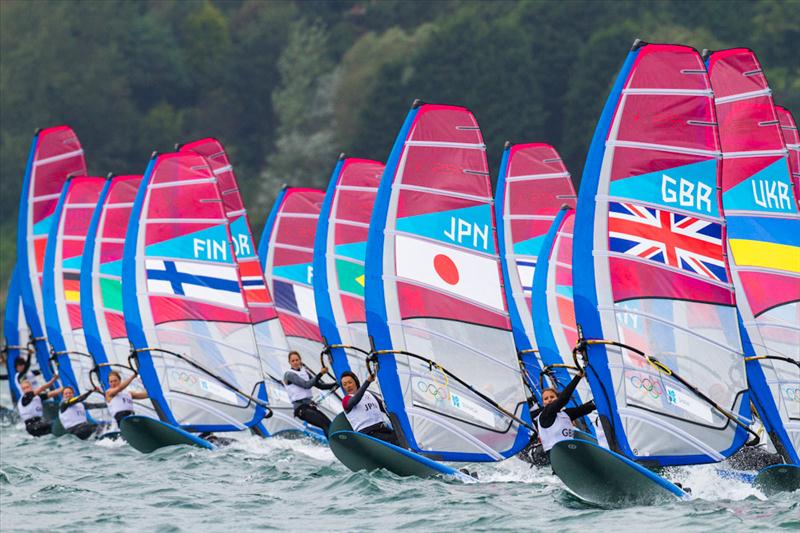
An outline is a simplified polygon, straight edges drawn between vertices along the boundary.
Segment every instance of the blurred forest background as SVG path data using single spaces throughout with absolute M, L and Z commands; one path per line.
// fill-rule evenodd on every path
M 800 1 L 563 1 L 241 0 L 96 0 L 90 1 L 2 0 L 0 7 L 0 279 L 0 300 L 5 301 L 6 285 L 15 257 L 16 213 L 27 152 L 35 129 L 64 123 L 73 126 L 82 142 L 92 175 L 142 173 L 152 150 L 169 151 L 174 144 L 206 136 L 218 137 L 230 152 L 258 236 L 271 204 L 283 183 L 324 188 L 340 152 L 384 161 L 413 99 L 468 106 L 476 115 L 487 143 L 492 171 L 496 173 L 504 141 L 522 142 L 545 141 L 556 146 L 578 183 L 590 138 L 611 84 L 634 39 L 688 44 L 700 50 L 745 46 L 757 51 L 778 102 L 800 114 Z

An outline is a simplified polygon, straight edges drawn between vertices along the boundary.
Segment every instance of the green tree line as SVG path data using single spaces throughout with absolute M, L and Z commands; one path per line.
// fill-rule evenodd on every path
M 152 150 L 169 151 L 174 144 L 205 136 L 219 137 L 231 154 L 257 234 L 282 184 L 324 187 L 339 153 L 384 160 L 413 99 L 467 106 L 476 114 L 489 150 L 491 168 L 496 172 L 503 142 L 550 142 L 559 150 L 577 182 L 593 130 L 611 84 L 634 39 L 687 44 L 699 48 L 751 47 L 759 55 L 778 102 L 800 113 L 800 4 L 795 1 L 647 1 L 283 0 L 4 0 L 0 5 L 0 277 L 2 300 L 15 255 L 16 214 L 27 151 L 35 128 L 71 124 L 83 143 L 90 171 L 93 175 L 142 173 Z

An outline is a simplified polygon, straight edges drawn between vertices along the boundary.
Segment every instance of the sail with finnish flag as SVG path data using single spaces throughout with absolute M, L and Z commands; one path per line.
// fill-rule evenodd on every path
M 320 355 L 324 349 L 322 336 L 319 328 L 313 286 L 314 243 L 319 216 L 325 193 L 319 189 L 301 188 L 284 188 L 278 196 L 263 230 L 258 252 L 269 290 L 274 297 L 276 310 L 290 349 L 299 352 L 305 365 L 315 374 L 320 370 Z M 337 395 L 326 392 L 315 399 L 320 409 L 331 419 L 341 411 L 341 403 Z M 289 368 L 288 359 L 285 355 L 281 362 L 281 377 Z
M 532 309 L 532 295 L 534 288 L 534 274 L 539 254 L 549 252 L 541 246 L 561 206 L 566 204 L 574 207 L 576 198 L 570 175 L 557 152 L 552 146 L 542 143 L 525 144 L 507 145 L 502 158 L 495 197 L 497 201 L 496 212 L 500 254 L 503 259 L 505 286 L 516 346 L 524 365 L 531 389 L 540 401 L 540 374 L 548 363 L 542 361 L 541 350 L 534 329 L 535 318 Z
M 752 401 L 777 450 L 788 463 L 800 464 L 800 363 L 800 214 L 792 183 L 787 150 L 766 77 L 755 54 L 749 49 L 739 48 L 710 53 L 708 57 L 708 70 L 714 92 L 723 159 L 722 170 L 722 201 L 727 227 L 728 260 L 744 331 L 742 335 Z
M 215 138 L 207 138 L 185 144 L 180 147 L 180 152 L 194 152 L 204 156 L 209 163 L 219 183 L 233 242 L 236 261 L 239 268 L 245 300 L 252 321 L 264 376 L 262 399 L 268 402 L 275 415 L 263 421 L 264 428 L 268 434 L 273 435 L 289 430 L 302 431 L 305 427 L 303 422 L 293 416 L 293 408 L 282 382 L 283 368 L 290 348 L 278 317 L 272 297 L 268 289 L 251 230 L 249 219 L 232 164 L 222 143 Z
M 125 237 L 135 197 L 142 179 L 141 175 L 111 176 L 108 187 L 101 193 L 88 227 L 80 274 L 80 307 L 86 346 L 97 366 L 100 381 L 106 385 L 111 371 L 119 372 L 123 380 L 132 375 L 129 366 L 130 347 L 123 314 L 122 283 L 122 265 Z M 137 414 L 156 416 L 151 401 L 146 400 L 134 400 L 134 409 Z M 136 378 L 128 387 L 132 392 L 145 390 L 140 378 Z
M 264 418 L 265 408 L 252 400 L 261 388 L 263 374 L 250 315 L 246 304 L 222 193 L 209 162 L 196 152 L 180 152 L 153 156 L 139 187 L 132 209 L 123 251 L 122 280 L 123 304 L 126 332 L 132 344 L 142 380 L 160 418 L 164 421 L 190 431 L 232 431 L 254 426 Z
M 65 182 L 69 176 L 84 176 L 87 172 L 83 149 L 74 131 L 68 126 L 58 126 L 40 130 L 35 134 L 29 154 L 21 194 L 18 219 L 17 252 L 19 275 L 19 287 L 27 322 L 33 338 L 38 363 L 44 379 L 50 379 L 53 375 L 48 344 L 44 332 L 45 325 L 42 295 L 42 272 L 46 245 L 56 206 Z
M 68 179 L 54 213 L 46 248 L 43 266 L 42 289 L 46 331 L 62 384 L 71 386 L 77 395 L 93 389 L 90 373 L 95 364 L 86 344 L 80 302 L 81 298 L 80 279 L 82 260 L 89 224 L 99 199 L 107 187 L 107 180 L 103 178 L 81 176 Z M 111 419 L 107 412 L 92 412 L 95 418 Z
M 441 460 L 496 461 L 514 454 L 529 443 L 530 434 L 523 424 L 530 420 L 526 402 L 527 394 L 514 345 L 496 243 L 492 193 L 483 139 L 474 115 L 463 107 L 414 103 L 396 140 L 381 181 L 370 224 L 365 268 L 367 325 L 378 357 L 378 377 L 392 423 L 413 451 Z
M 365 285 L 364 266 L 370 217 L 384 167 L 382 163 L 370 160 L 341 157 L 334 169 L 321 210 L 316 236 L 314 258 L 314 291 L 320 330 L 330 349 L 335 373 L 338 377 L 346 370 L 353 371 L 362 378 L 367 375 L 366 356 L 370 349 L 367 327 L 364 301 Z M 379 393 L 379 388 L 373 385 L 373 392 Z
M 582 179 L 574 224 L 572 264 L 582 266 L 572 271 L 576 320 L 589 344 L 585 347 L 587 375 L 609 448 L 631 459 L 651 466 L 718 462 L 736 452 L 746 440 L 750 404 L 733 290 L 724 257 L 725 227 L 718 194 L 720 150 L 712 92 L 704 63 L 696 50 L 685 46 L 649 44 L 637 41 L 625 62 L 608 99 L 595 132 Z

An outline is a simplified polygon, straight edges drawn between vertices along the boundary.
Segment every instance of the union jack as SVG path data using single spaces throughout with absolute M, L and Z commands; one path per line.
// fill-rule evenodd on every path
M 723 257 L 722 228 L 720 224 L 715 222 L 631 203 L 611 202 L 609 206 L 609 250 L 649 260 L 705 278 L 726 284 L 728 280 Z

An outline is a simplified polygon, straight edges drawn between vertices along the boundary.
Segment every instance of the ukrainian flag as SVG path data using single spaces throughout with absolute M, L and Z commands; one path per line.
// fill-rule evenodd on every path
M 728 217 L 728 239 L 733 260 L 739 268 L 759 268 L 782 271 L 800 274 L 800 220 L 793 218 Z

